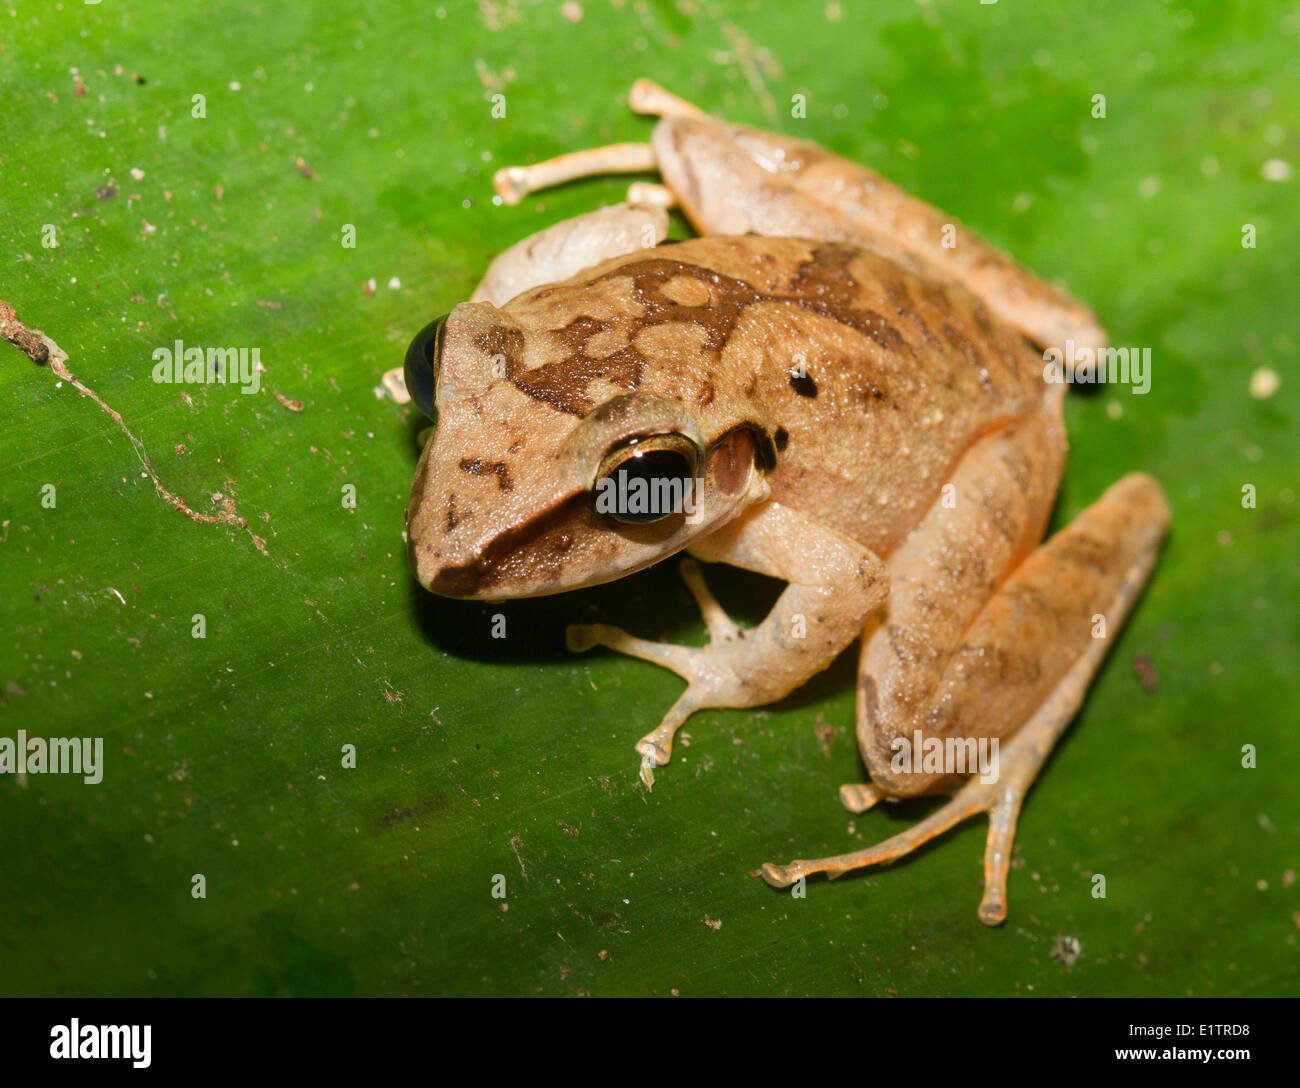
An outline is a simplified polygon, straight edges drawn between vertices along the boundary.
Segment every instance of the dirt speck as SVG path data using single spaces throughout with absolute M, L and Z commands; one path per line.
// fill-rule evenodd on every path
M 522 846 L 522 840 L 520 836 L 516 835 L 509 840 L 509 845 L 512 851 L 515 855 L 525 882 L 529 882 L 528 874 L 520 853 Z
M 1276 371 L 1268 367 L 1262 367 L 1255 370 L 1250 377 L 1249 390 L 1251 397 L 1258 400 L 1270 399 L 1279 390 L 1281 383 L 1280 377 Z
M 1158 675 L 1155 667 L 1149 656 L 1145 653 L 1137 653 L 1132 660 L 1132 666 L 1144 691 L 1150 693 L 1157 690 L 1159 683 Z
M 1067 967 L 1071 967 L 1078 959 L 1082 952 L 1082 946 L 1077 937 L 1066 935 L 1057 935 L 1054 939 L 1050 955 L 1053 960 L 1063 963 Z

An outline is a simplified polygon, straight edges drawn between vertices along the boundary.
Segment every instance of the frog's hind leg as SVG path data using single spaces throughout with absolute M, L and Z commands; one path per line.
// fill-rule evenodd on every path
M 704 111 L 687 101 L 673 94 L 651 80 L 643 78 L 636 81 L 629 92 L 629 106 L 635 112 L 645 115 L 665 117 L 704 116 Z
M 1154 564 L 1170 513 L 1159 485 L 1149 476 L 1133 473 L 1117 482 L 1094 504 L 1022 562 L 989 601 L 964 636 L 957 672 L 980 672 L 977 660 L 987 662 L 986 679 L 997 680 L 997 674 L 1038 669 L 1057 677 L 1045 697 L 986 769 L 991 773 L 973 776 L 943 807 L 913 827 L 873 847 L 837 856 L 762 867 L 765 881 L 782 888 L 811 873 L 824 872 L 833 878 L 852 870 L 895 860 L 978 812 L 989 812 L 990 822 L 985 858 L 985 889 L 978 916 L 987 924 L 996 925 L 1006 918 L 1006 887 L 1010 856 L 1020 805 L 1045 759 L 1077 711 L 1110 643 L 1094 634 L 1097 613 L 1116 631 L 1138 596 Z M 1036 648 L 1064 643 L 1074 656 L 1063 672 L 1051 673 L 1051 654 L 1035 659 Z M 998 718 L 997 698 L 979 700 L 980 714 Z M 997 733 L 997 722 L 986 722 L 990 732 Z
M 959 283 L 984 302 L 990 310 L 1041 348 L 1074 346 L 1096 350 L 1106 347 L 1107 335 L 1092 310 L 1029 270 L 942 211 L 866 167 L 836 155 L 808 141 L 693 114 L 666 112 L 651 137 L 662 177 L 678 195 L 686 215 L 701 234 L 815 238 L 860 245 L 932 280 Z
M 530 193 L 581 178 L 609 174 L 658 172 L 656 153 L 651 143 L 621 143 L 563 154 L 534 164 L 501 168 L 494 176 L 494 189 L 506 205 L 517 205 Z M 635 112 L 660 117 L 683 117 L 704 116 L 701 110 L 649 80 L 641 79 L 634 84 L 629 94 L 629 105 Z M 666 186 L 635 183 L 629 190 L 629 203 L 649 203 L 664 207 L 673 206 L 674 198 Z
M 568 153 L 534 164 L 506 167 L 497 171 L 493 180 L 494 188 L 506 205 L 517 205 L 530 193 L 581 178 L 608 174 L 657 172 L 657 161 L 652 146 L 647 143 L 622 143 Z

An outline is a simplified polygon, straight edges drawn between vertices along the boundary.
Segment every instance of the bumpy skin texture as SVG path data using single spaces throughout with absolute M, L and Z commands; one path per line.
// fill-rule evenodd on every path
M 739 426 L 753 432 L 772 497 L 886 556 L 931 505 L 957 460 L 978 436 L 1030 412 L 1058 411 L 1059 395 L 1043 389 L 1040 357 L 960 286 L 934 284 L 853 245 L 749 236 L 699 239 L 614 258 L 563 282 L 526 291 L 502 307 L 463 303 L 450 316 L 439 383 L 437 432 L 420 461 L 408 521 L 419 580 L 437 591 L 459 596 L 547 594 L 617 577 L 646 563 L 625 563 L 600 544 L 605 535 L 627 536 L 627 528 L 602 526 L 571 501 L 591 486 L 590 471 L 618 428 L 582 426 L 602 405 L 627 394 L 659 398 L 676 407 L 709 448 Z M 657 560 L 698 534 L 673 525 L 641 529 Z M 503 533 L 518 550 L 529 533 L 538 537 L 507 566 L 481 560 Z M 602 571 L 602 553 L 614 563 Z

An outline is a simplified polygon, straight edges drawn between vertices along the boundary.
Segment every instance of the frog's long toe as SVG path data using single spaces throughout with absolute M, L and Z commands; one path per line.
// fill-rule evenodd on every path
M 737 680 L 728 662 L 718 658 L 727 652 L 724 647 L 745 637 L 745 632 L 729 618 L 707 587 L 698 563 L 688 557 L 680 565 L 681 576 L 698 604 L 709 632 L 709 646 L 702 648 L 689 647 L 638 638 L 616 627 L 602 624 L 570 625 L 566 631 L 566 645 L 572 652 L 584 652 L 598 645 L 669 668 L 688 682 L 687 689 L 668 711 L 660 725 L 637 743 L 636 749 L 641 755 L 640 777 L 649 790 L 654 785 L 654 768 L 670 762 L 674 734 L 692 713 L 705 707 L 744 705 L 736 699 Z
M 850 871 L 896 860 L 980 811 L 990 814 L 984 866 L 984 894 L 977 914 L 986 925 L 997 925 L 1005 921 L 1007 910 L 1007 883 L 1011 854 L 1020 806 L 1051 749 L 1073 717 L 1104 648 L 1098 643 L 1076 661 L 1060 680 L 1055 690 L 1004 748 L 996 781 L 972 776 L 948 803 L 914 826 L 870 848 L 817 860 L 797 860 L 784 867 L 765 863 L 762 871 L 765 881 L 780 888 L 804 876 L 824 871 L 831 879 Z
M 850 871 L 878 864 L 887 864 L 911 852 L 930 839 L 942 833 L 968 817 L 991 807 L 994 802 L 991 792 L 993 788 L 976 779 L 969 783 L 943 807 L 912 827 L 877 844 L 859 851 L 812 860 L 796 860 L 784 866 L 765 863 L 761 870 L 766 882 L 774 887 L 787 887 L 802 877 L 825 872 L 830 880 Z
M 598 645 L 602 645 L 612 650 L 649 661 L 671 670 L 689 681 L 695 678 L 697 671 L 691 667 L 690 660 L 692 652 L 690 648 L 635 637 L 616 627 L 600 624 L 586 625 L 570 625 L 566 631 L 566 647 L 574 652 L 584 652 Z
M 855 814 L 861 814 L 872 808 L 886 796 L 872 783 L 850 783 L 841 786 L 839 792 L 839 798 L 842 805 L 849 811 Z
M 730 642 L 744 636 L 743 629 L 733 622 L 708 588 L 698 561 L 688 557 L 679 564 L 679 573 L 695 600 L 708 629 L 711 644 Z

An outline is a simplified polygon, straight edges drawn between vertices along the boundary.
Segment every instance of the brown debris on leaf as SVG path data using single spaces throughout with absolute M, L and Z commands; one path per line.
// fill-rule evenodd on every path
M 30 330 L 17 318 L 13 307 L 0 298 L 0 335 L 17 346 L 38 364 L 46 363 L 49 358 L 49 349 L 39 331 Z
M 1145 692 L 1151 693 L 1157 690 L 1159 682 L 1158 672 L 1147 653 L 1137 653 L 1132 660 L 1132 666 L 1141 686 Z
M 158 496 L 193 521 L 203 524 L 223 524 L 241 529 L 248 533 L 255 547 L 264 555 L 269 555 L 264 539 L 252 533 L 245 519 L 238 514 L 233 496 L 235 482 L 228 478 L 225 483 L 228 494 L 218 491 L 211 493 L 210 501 L 215 513 L 201 513 L 191 508 L 182 497 L 171 492 L 162 482 L 145 450 L 143 442 L 131 431 L 120 414 L 71 372 L 67 364 L 69 355 L 40 330 L 29 330 L 17 317 L 11 305 L 0 299 L 0 334 L 21 348 L 37 362 L 46 362 L 57 377 L 73 386 L 82 396 L 90 399 L 115 422 L 130 443 L 146 476 L 150 479 Z

